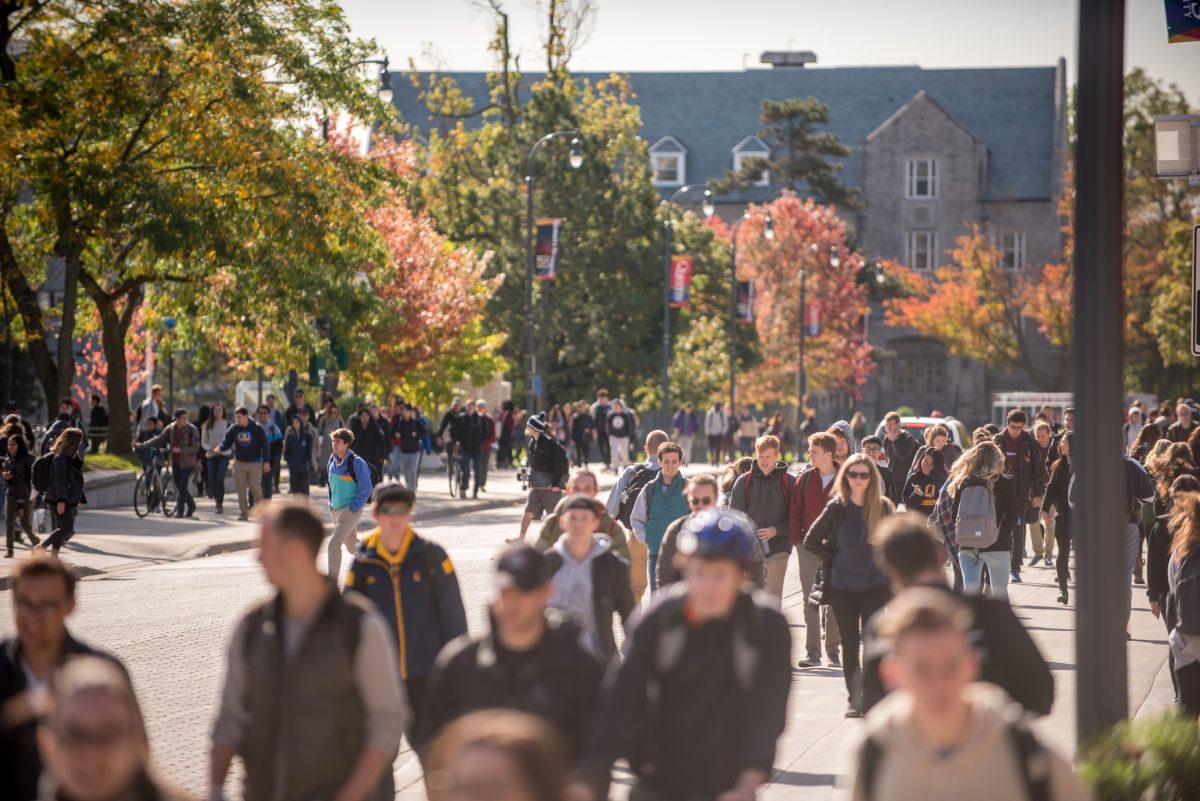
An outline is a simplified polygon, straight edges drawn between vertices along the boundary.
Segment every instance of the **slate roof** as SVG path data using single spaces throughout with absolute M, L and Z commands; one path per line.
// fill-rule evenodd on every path
M 637 72 L 628 74 L 643 118 L 642 136 L 651 145 L 665 135 L 673 136 L 688 149 L 686 182 L 695 183 L 723 176 L 732 166 L 732 150 L 742 139 L 759 131 L 759 114 L 762 100 L 815 96 L 829 106 L 828 129 L 856 151 L 845 161 L 841 179 L 853 188 L 860 185 L 858 148 L 870 134 L 922 90 L 953 117 L 988 145 L 988 200 L 1049 200 L 1053 195 L 1053 180 L 1056 67 L 956 69 L 924 69 L 914 66 L 744 70 L 739 72 Z M 437 125 L 420 102 L 410 81 L 399 75 L 393 81 L 395 104 L 406 121 L 420 128 Z M 488 96 L 485 73 L 450 73 L 465 94 L 482 105 Z M 771 187 L 744 192 L 745 199 L 766 199 L 775 193 Z M 598 80 L 609 76 L 602 73 L 575 73 L 574 78 Z M 479 124 L 476 116 L 468 124 Z

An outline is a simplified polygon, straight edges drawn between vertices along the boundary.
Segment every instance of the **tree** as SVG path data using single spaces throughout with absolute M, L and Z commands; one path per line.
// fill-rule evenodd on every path
M 1016 367 L 1025 371 L 1039 390 L 1060 389 L 1068 379 L 1069 357 L 1064 347 L 1055 369 L 1047 372 L 1034 357 L 1033 343 L 1022 321 L 1030 318 L 1054 345 L 1065 346 L 1069 338 L 1071 290 L 1070 271 L 1065 265 L 1049 265 L 1013 270 L 1005 268 L 1002 253 L 977 225 L 969 233 L 958 238 L 951 265 L 938 267 L 931 277 L 891 262 L 884 262 L 884 269 L 903 285 L 905 296 L 885 301 L 887 324 L 913 327 L 918 333 L 941 341 L 951 353 L 994 367 Z
M 860 203 L 857 192 L 846 187 L 837 177 L 842 165 L 829 159 L 846 158 L 852 154 L 851 148 L 841 143 L 835 134 L 816 129 L 827 122 L 828 106 L 811 96 L 805 99 L 765 100 L 762 105 L 761 121 L 764 126 L 757 134 L 769 148 L 771 155 L 767 157 L 752 157 L 744 160 L 740 169 L 728 171 L 725 179 L 714 183 L 715 191 L 723 193 L 735 188 L 747 189 L 760 180 L 764 172 L 768 173 L 772 184 L 786 186 L 798 193 L 809 192 L 819 203 L 831 203 L 847 209 L 859 208 Z
M 800 281 L 805 281 L 807 302 L 821 304 L 821 334 L 807 337 L 805 365 L 810 391 L 843 391 L 857 396 L 874 368 L 870 345 L 863 340 L 863 320 L 868 311 L 868 289 L 856 280 L 864 264 L 863 257 L 848 246 L 846 223 L 837 216 L 835 207 L 818 204 L 810 198 L 803 200 L 790 191 L 768 204 L 749 207 L 750 218 L 739 229 L 739 276 L 755 281 L 754 323 L 762 346 L 762 361 L 741 376 L 737 395 L 748 403 L 769 404 L 789 402 L 797 398 Z M 768 241 L 762 232 L 768 214 L 773 222 L 774 238 Z M 837 249 L 836 267 L 832 254 Z

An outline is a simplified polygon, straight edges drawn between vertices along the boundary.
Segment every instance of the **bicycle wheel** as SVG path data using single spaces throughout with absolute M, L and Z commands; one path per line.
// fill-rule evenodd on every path
M 168 517 L 172 516 L 176 510 L 179 494 L 172 475 L 168 472 L 163 471 L 159 476 L 161 501 L 160 501 L 163 514 Z
M 452 454 L 448 457 L 447 470 L 449 485 L 449 493 L 452 498 L 457 497 L 459 492 L 459 460 Z
M 148 473 L 144 473 L 135 481 L 133 504 L 136 515 L 140 518 L 146 517 L 152 510 L 151 502 L 152 500 L 152 495 L 156 494 L 154 490 L 152 477 Z

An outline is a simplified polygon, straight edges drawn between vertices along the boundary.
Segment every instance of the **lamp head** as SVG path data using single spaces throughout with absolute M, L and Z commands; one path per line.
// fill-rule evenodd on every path
M 834 245 L 831 249 L 830 264 L 832 268 L 836 269 L 840 267 L 840 259 L 838 246 Z
M 702 207 L 703 213 L 706 219 L 712 217 L 715 211 L 715 207 L 713 203 L 711 189 L 710 191 L 707 187 L 704 192 L 704 197 Z
M 378 98 L 385 103 L 391 104 L 394 94 L 390 81 L 389 60 L 385 55 L 379 75 L 380 79 L 380 85 L 377 91 Z
M 576 137 L 571 140 L 571 145 L 569 161 L 570 165 L 573 169 L 581 168 L 583 161 L 582 147 L 580 138 Z
M 775 238 L 775 233 L 772 216 L 768 215 L 766 219 L 763 235 L 767 241 L 773 241 Z

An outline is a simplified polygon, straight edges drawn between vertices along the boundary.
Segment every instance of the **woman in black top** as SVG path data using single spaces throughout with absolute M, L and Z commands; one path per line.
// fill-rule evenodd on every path
M 87 502 L 84 494 L 83 463 L 79 453 L 83 437 L 82 429 L 68 428 L 61 433 L 52 445 L 51 480 L 46 496 L 46 501 L 51 511 L 55 528 L 42 547 L 51 547 L 53 555 L 57 557 L 61 546 L 75 534 L 74 524 L 78 506 Z
M 948 477 L 943 466 L 943 453 L 936 449 L 931 448 L 924 451 L 914 462 L 914 467 L 902 491 L 902 501 L 908 511 L 917 512 L 928 518 L 932 512 L 941 489 Z
M 31 501 L 31 476 L 34 459 L 25 438 L 19 434 L 11 434 L 8 438 L 5 447 L 5 456 L 0 462 L 0 472 L 6 484 L 6 506 L 5 515 L 6 537 L 6 558 L 13 558 L 14 539 L 20 539 L 15 527 L 18 520 L 30 540 L 32 547 L 38 545 L 39 539 L 34 532 L 31 519 L 33 505 Z
M 1069 527 L 1070 515 L 1067 493 L 1073 470 L 1071 451 L 1072 432 L 1065 432 L 1058 444 L 1059 457 L 1052 467 L 1040 510 L 1043 519 L 1048 519 L 1052 512 L 1055 518 L 1054 537 L 1058 551 L 1056 559 L 1056 574 L 1060 590 L 1058 602 L 1065 605 L 1069 601 L 1068 583 L 1070 578 L 1069 563 L 1071 536 Z

